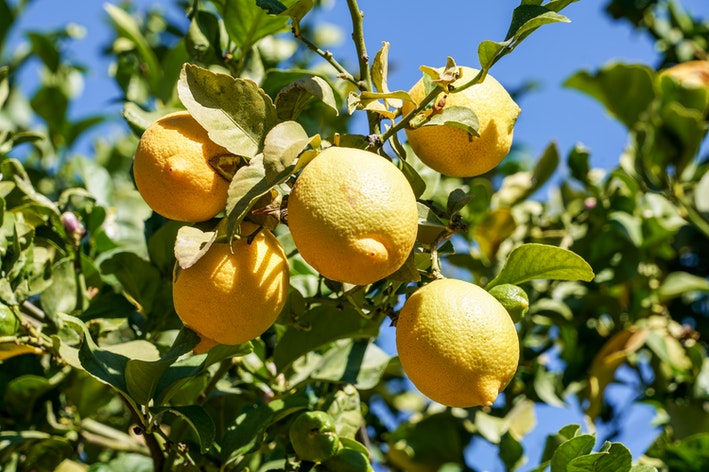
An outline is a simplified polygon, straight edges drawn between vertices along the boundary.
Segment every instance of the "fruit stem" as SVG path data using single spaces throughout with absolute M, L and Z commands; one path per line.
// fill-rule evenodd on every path
M 462 219 L 459 214 L 454 214 L 451 218 L 449 223 L 431 244 L 431 270 L 433 278 L 438 279 L 446 278 L 442 274 L 440 263 L 440 259 L 438 255 L 438 249 L 441 244 L 452 237 L 456 232 L 467 229 L 467 227 L 462 221 Z

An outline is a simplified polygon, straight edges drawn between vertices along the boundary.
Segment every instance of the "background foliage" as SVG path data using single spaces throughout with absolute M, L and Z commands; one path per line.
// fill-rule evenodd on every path
M 280 3 L 216 0 L 183 4 L 189 23 L 175 24 L 157 13 L 133 16 L 130 4 L 105 7 L 115 39 L 104 50 L 113 61 L 112 75 L 123 94 L 125 118 L 131 129 L 118 139 L 96 141 L 91 157 L 76 154 L 78 139 L 108 116 L 69 117 L 86 66 L 68 59 L 62 46 L 76 39 L 77 28 L 25 33 L 25 48 L 9 49 L 6 39 L 27 3 L 0 0 L 0 396 L 0 463 L 4 470 L 305 470 L 314 465 L 297 461 L 286 436 L 295 413 L 307 409 L 326 410 L 337 419 L 338 432 L 350 449 L 365 449 L 380 470 L 478 470 L 475 458 L 464 456 L 469 443 L 482 440 L 496 446 L 503 469 L 514 470 L 524 463 L 523 437 L 535 429 L 535 404 L 561 405 L 575 396 L 589 418 L 587 425 L 569 425 L 549 437 L 536 470 L 705 470 L 709 464 L 709 365 L 706 341 L 709 306 L 709 184 L 707 156 L 698 154 L 707 132 L 707 90 L 685 89 L 656 71 L 676 63 L 708 58 L 709 25 L 683 11 L 677 1 L 609 1 L 607 13 L 655 39 L 661 55 L 656 65 L 613 63 L 571 75 L 565 84 L 596 100 L 628 129 L 628 146 L 615 169 L 591 169 L 589 153 L 581 144 L 563 157 L 553 143 L 532 161 L 515 154 L 499 169 L 474 180 L 445 178 L 424 168 L 409 151 L 405 170 L 430 210 L 421 216 L 425 235 L 456 227 L 452 241 L 442 246 L 444 271 L 483 285 L 494 282 L 514 249 L 527 242 L 572 250 L 588 262 L 597 276 L 589 282 L 516 278 L 530 297 L 530 310 L 518 324 L 523 356 L 516 377 L 493 408 L 451 409 L 428 403 L 408 385 L 397 361 L 376 341 L 392 334 L 388 317 L 394 313 L 407 286 L 393 279 L 353 293 L 316 275 L 293 253 L 291 296 L 278 324 L 264 336 L 244 346 L 216 348 L 201 356 L 186 355 L 197 341 L 174 314 L 170 290 L 174 240 L 181 225 L 151 214 L 135 190 L 129 171 L 139 132 L 155 118 L 185 105 L 177 87 L 184 62 L 256 82 L 272 100 L 297 79 L 319 77 L 332 99 L 304 101 L 290 112 L 309 136 L 345 134 L 354 141 L 379 132 L 392 139 L 385 152 L 401 152 L 367 95 L 387 82 L 364 61 L 356 71 L 334 70 L 317 44 L 318 26 L 309 22 L 307 1 L 278 16 Z M 597 444 L 593 423 L 622 427 L 622 414 L 605 393 L 621 366 L 636 400 L 656 407 L 660 436 L 634 465 L 628 448 L 610 438 Z M 480 65 L 491 67 L 536 28 L 563 19 L 559 11 L 570 2 L 522 2 L 537 11 L 527 18 L 511 11 L 509 35 L 481 44 Z M 40 65 L 41 85 L 28 92 L 17 81 L 23 69 Z M 352 129 L 348 106 L 356 113 L 369 112 L 368 130 Z M 289 254 L 295 251 L 286 231 L 279 236 Z M 417 269 L 429 270 L 425 247 Z M 364 26 L 355 10 L 353 28 Z M 550 197 L 538 199 L 542 187 Z

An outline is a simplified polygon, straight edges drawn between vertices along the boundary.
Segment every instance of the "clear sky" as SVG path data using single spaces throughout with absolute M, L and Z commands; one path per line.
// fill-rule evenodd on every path
M 564 10 L 572 23 L 546 25 L 532 35 L 513 53 L 494 66 L 491 73 L 508 88 L 514 89 L 531 80 L 539 82 L 540 88 L 522 98 L 519 103 L 523 111 L 516 126 L 515 139 L 536 156 L 553 140 L 557 142 L 563 156 L 579 141 L 590 148 L 593 167 L 615 167 L 628 138 L 622 126 L 606 115 L 600 105 L 584 95 L 562 87 L 563 81 L 580 68 L 594 70 L 611 61 L 618 60 L 654 65 L 658 56 L 648 38 L 633 31 L 628 24 L 611 21 L 602 11 L 607 1 L 581 0 Z M 365 30 L 369 52 L 372 57 L 384 40 L 390 42 L 390 89 L 408 89 L 420 76 L 419 65 L 441 66 L 450 54 L 460 65 L 477 66 L 477 45 L 482 39 L 502 40 L 507 30 L 512 10 L 520 0 L 456 0 L 448 1 L 360 0 L 360 7 L 365 13 Z M 101 48 L 106 45 L 109 35 L 102 2 L 90 0 L 34 0 L 13 36 L 16 43 L 21 40 L 21 31 L 61 27 L 70 21 L 86 27 L 86 38 L 70 45 L 71 56 L 91 67 L 84 92 L 72 111 L 75 116 L 84 116 L 98 112 L 115 111 L 113 120 L 121 126 L 120 105 L 114 102 L 120 96 L 108 75 L 109 62 L 99 57 Z M 636 459 L 654 438 L 650 424 L 652 410 L 647 407 L 635 407 L 624 410 L 628 427 L 617 439 L 627 443 Z M 568 423 L 584 421 L 576 406 L 565 410 L 543 406 L 539 411 L 537 431 L 524 441 L 527 451 L 540 453 L 545 435 Z M 345 38 L 341 46 L 331 48 L 336 56 L 354 64 L 354 50 L 347 40 L 350 30 L 345 2 L 338 0 L 320 15 L 320 20 L 343 26 Z M 471 453 L 476 455 L 475 464 L 501 470 L 483 444 L 476 444 Z M 702 18 L 709 17 L 709 0 L 682 0 L 682 4 L 691 12 Z M 616 385 L 614 398 L 622 404 L 628 400 L 627 391 Z M 140 0 L 137 5 L 163 5 L 167 2 Z M 530 464 L 538 463 L 538 457 L 532 455 Z M 180 13 L 169 9 L 170 16 L 175 17 Z

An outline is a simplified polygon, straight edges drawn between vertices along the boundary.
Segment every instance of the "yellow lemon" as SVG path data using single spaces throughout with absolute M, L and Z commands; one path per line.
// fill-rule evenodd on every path
M 169 219 L 188 222 L 204 221 L 211 218 L 224 209 L 226 205 L 229 182 L 218 174 L 209 162 L 211 158 L 224 155 L 230 155 L 229 151 L 210 140 L 206 130 L 187 112 L 181 111 L 166 115 L 149 126 L 142 135 L 135 154 L 133 169 L 137 189 L 145 201 L 155 212 Z
M 414 129 L 406 129 L 407 138 L 416 155 L 428 166 L 445 175 L 456 177 L 470 177 L 484 174 L 498 165 L 509 152 L 512 144 L 514 126 L 521 110 L 501 84 L 488 74 L 482 83 L 474 85 L 458 93 L 449 93 L 445 99 L 445 107 L 460 106 L 472 109 L 477 116 L 479 123 L 479 136 L 471 136 L 464 130 L 449 125 L 423 126 Z M 426 94 L 423 78 L 410 89 L 409 94 L 416 102 L 420 102 Z M 461 67 L 463 74 L 453 85 L 461 85 L 473 79 L 479 71 L 468 67 Z M 405 115 L 416 106 L 410 102 L 405 102 L 401 110 Z
M 233 345 L 244 343 L 261 335 L 274 323 L 286 301 L 289 285 L 289 265 L 284 250 L 274 235 L 264 228 L 248 243 L 246 237 L 234 241 L 231 248 L 228 243 L 216 243 L 192 266 L 186 269 L 176 268 L 173 284 L 173 300 L 175 310 L 185 325 L 197 333 L 203 341 L 194 352 L 204 352 L 217 343 Z M 254 232 L 258 227 L 245 221 L 242 225 L 242 235 L 246 236 Z
M 365 285 L 387 277 L 400 268 L 412 250 L 417 235 L 418 221 L 416 198 L 406 178 L 395 165 L 377 154 L 353 148 L 329 147 L 307 164 L 296 181 L 288 200 L 288 224 L 296 247 L 303 258 L 323 276 L 336 281 Z
M 453 279 L 438 279 L 415 291 L 407 300 L 401 310 L 396 325 L 396 345 L 403 370 L 416 387 L 425 395 L 436 402 L 452 407 L 490 406 L 514 376 L 519 362 L 519 342 L 514 324 L 504 307 L 489 293 L 475 284 Z

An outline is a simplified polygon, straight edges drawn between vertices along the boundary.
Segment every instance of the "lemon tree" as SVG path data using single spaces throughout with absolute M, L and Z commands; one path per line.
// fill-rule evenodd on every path
M 537 156 L 526 151 L 524 134 L 514 128 L 532 104 L 497 75 L 496 66 L 541 27 L 561 43 L 576 13 L 572 1 L 523 1 L 509 11 L 508 28 L 492 39 L 475 38 L 476 32 L 421 29 L 432 21 L 425 9 L 411 33 L 445 35 L 452 41 L 479 41 L 469 54 L 454 58 L 442 49 L 438 63 L 411 65 L 399 59 L 406 45 L 383 42 L 375 51 L 366 25 L 379 9 L 355 0 L 342 0 L 352 41 L 349 56 L 330 49 L 338 35 L 323 23 L 327 2 L 226 0 L 169 3 L 180 15 L 107 3 L 105 52 L 123 111 L 77 115 L 82 80 L 93 66 L 71 54 L 83 31 L 74 23 L 52 31 L 22 31 L 28 3 L 0 0 L 0 400 L 0 470 L 402 471 L 551 470 L 645 472 L 655 470 L 706 471 L 709 461 L 707 323 L 709 208 L 706 148 L 707 116 L 707 24 L 672 2 L 606 1 L 606 12 L 654 40 L 659 55 L 653 65 L 616 62 L 571 74 L 564 85 L 597 101 L 627 131 L 628 145 L 614 169 L 595 170 L 591 151 L 580 144 L 564 151 L 552 142 Z M 389 75 L 389 63 L 416 69 L 418 80 L 398 85 Z M 639 429 L 629 413 L 640 403 L 657 414 L 653 425 Z M 550 430 L 549 409 L 580 420 Z M 480 9 L 462 2 L 440 14 L 482 14 Z M 645 447 L 635 441 L 640 431 L 653 436 Z M 38 77 L 37 88 L 27 88 L 27 76 Z M 496 453 L 475 454 L 482 443 Z M 85 141 L 98 134 L 87 152 Z

